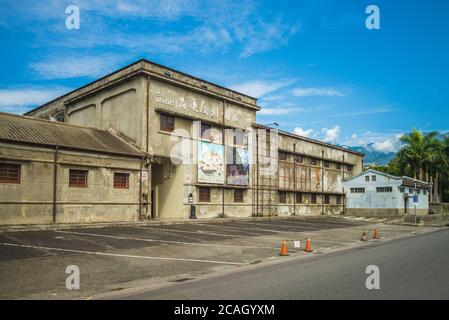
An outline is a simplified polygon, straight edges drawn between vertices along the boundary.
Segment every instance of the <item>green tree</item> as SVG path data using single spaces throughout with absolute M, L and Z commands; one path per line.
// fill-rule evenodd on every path
M 411 133 L 404 135 L 399 140 L 404 144 L 397 156 L 399 165 L 403 166 L 404 171 L 407 166 L 412 170 L 414 178 L 422 180 L 428 180 L 428 174 L 430 169 L 436 171 L 435 162 L 441 151 L 441 142 L 436 138 L 439 133 L 437 132 L 432 132 L 424 135 L 424 134 L 416 129 L 414 129 Z

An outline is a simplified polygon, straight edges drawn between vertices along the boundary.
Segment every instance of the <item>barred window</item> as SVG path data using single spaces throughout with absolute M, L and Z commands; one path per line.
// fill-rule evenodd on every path
M 278 156 L 279 158 L 279 160 L 284 161 L 288 160 L 287 159 L 287 154 L 283 152 L 279 152 Z
M 303 197 L 302 193 L 296 193 L 296 203 L 300 203 L 299 204 L 303 203 Z
M 377 179 L 376 175 L 373 175 L 371 178 L 371 179 L 374 183 Z
M 160 114 L 160 130 L 168 132 L 172 132 L 174 130 L 174 126 L 175 120 L 174 116 L 169 115 L 165 114 Z
M 20 165 L 12 164 L 0 164 L 0 183 L 10 183 L 19 184 L 20 182 L 21 170 L 21 166 Z
M 294 158 L 294 161 L 297 163 L 302 163 L 303 161 L 303 157 L 298 155 L 297 154 Z
M 114 189 L 129 189 L 129 174 L 127 173 L 114 173 Z
M 244 190 L 240 189 L 235 189 L 234 192 L 234 202 L 237 203 L 243 203 L 244 201 Z
M 376 190 L 379 194 L 380 193 L 392 192 L 392 187 L 377 187 Z
M 69 172 L 69 187 L 74 187 L 85 188 L 87 187 L 88 171 L 86 170 L 78 170 L 70 169 Z
M 369 176 L 365 176 L 365 181 L 368 182 L 370 181 L 370 177 Z
M 342 196 L 341 195 L 337 195 L 336 199 L 336 203 L 339 205 L 342 204 Z
M 199 187 L 199 201 L 202 202 L 210 202 L 211 200 L 210 188 L 208 187 Z
M 351 193 L 365 193 L 365 188 L 350 188 Z
M 284 203 L 285 205 L 286 201 L 286 192 L 279 192 L 279 203 Z
M 324 195 L 324 204 L 330 204 L 330 195 Z

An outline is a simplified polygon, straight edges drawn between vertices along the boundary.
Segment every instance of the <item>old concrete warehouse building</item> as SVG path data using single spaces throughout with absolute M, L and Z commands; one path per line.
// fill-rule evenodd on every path
M 2 114 L 4 121 L 15 124 L 7 130 L 0 130 L 0 224 L 64 222 L 110 221 L 131 221 L 141 219 L 189 219 L 191 202 L 196 206 L 197 218 L 293 215 L 342 214 L 346 208 L 342 181 L 361 172 L 363 167 L 363 154 L 325 143 L 256 124 L 256 112 L 261 109 L 254 98 L 145 60 L 141 60 L 30 111 L 24 117 Z M 33 134 L 43 134 L 59 127 L 46 144 L 30 141 L 29 136 L 15 135 L 11 140 L 11 131 L 22 130 L 22 125 L 38 128 Z M 101 135 L 102 141 L 87 141 Z M 49 119 L 54 121 L 34 120 L 30 118 Z M 80 131 L 86 134 L 76 136 Z

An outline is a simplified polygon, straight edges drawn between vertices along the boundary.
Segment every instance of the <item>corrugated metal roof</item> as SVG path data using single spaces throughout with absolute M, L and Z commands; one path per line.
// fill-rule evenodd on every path
M 59 122 L 44 120 L 0 112 L 0 140 L 49 146 L 58 146 L 64 148 L 99 152 L 125 155 L 136 156 L 142 156 L 143 154 L 108 131 L 67 124 Z

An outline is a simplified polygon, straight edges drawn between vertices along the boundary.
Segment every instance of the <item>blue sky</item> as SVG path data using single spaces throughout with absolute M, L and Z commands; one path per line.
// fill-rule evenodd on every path
M 379 151 L 394 151 L 397 147 L 397 138 L 415 127 L 422 130 L 449 131 L 449 24 L 447 20 L 449 1 L 362 0 L 226 1 L 141 0 L 129 1 L 122 0 L 100 1 L 27 0 L 15 1 L 0 0 L 0 36 L 1 42 L 0 111 L 21 113 L 141 58 L 145 58 L 257 97 L 262 110 L 258 116 L 259 123 L 278 122 L 281 129 L 333 143 L 348 145 L 362 145 L 373 143 L 372 148 Z M 81 19 L 80 30 L 68 30 L 65 25 L 66 7 L 72 4 L 79 6 Z M 380 7 L 380 30 L 367 30 L 365 9 L 370 3 Z

